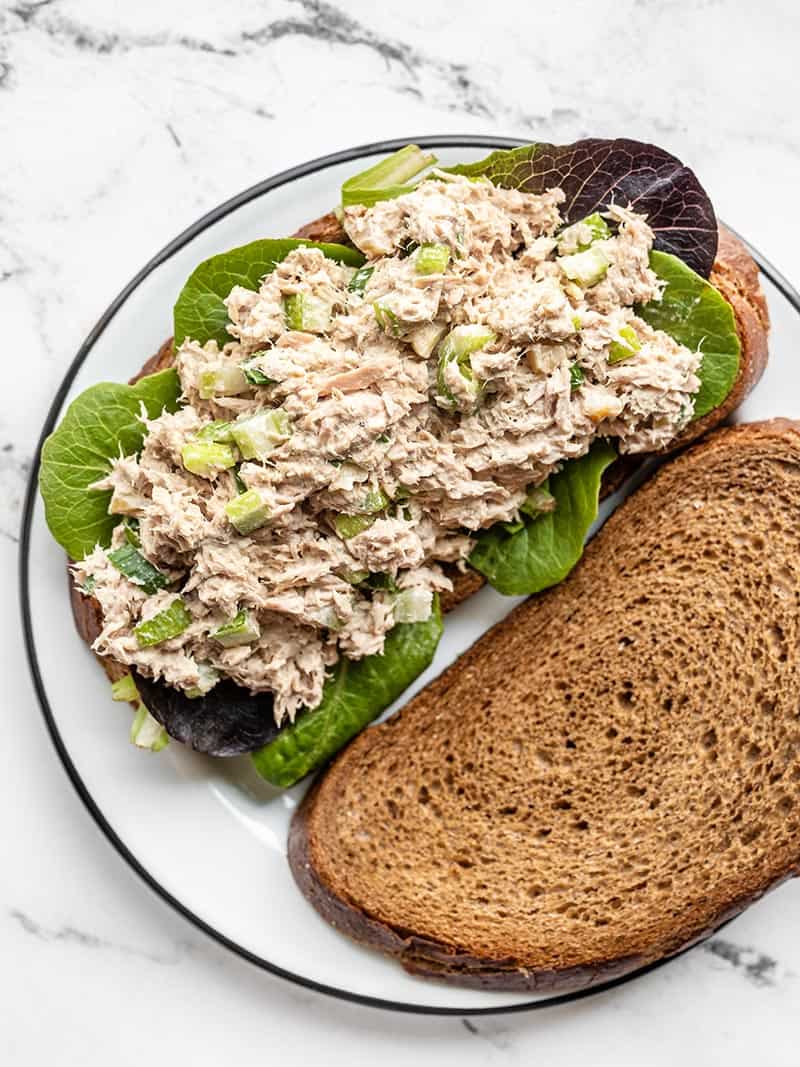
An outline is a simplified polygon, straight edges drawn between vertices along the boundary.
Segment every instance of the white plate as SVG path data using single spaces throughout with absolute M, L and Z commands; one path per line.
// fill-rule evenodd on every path
M 23 615 L 31 668 L 45 717 L 59 755 L 83 801 L 112 843 L 152 888 L 201 928 L 254 963 L 294 981 L 334 995 L 401 1010 L 444 1013 L 523 1010 L 568 999 L 459 989 L 411 977 L 395 962 L 353 944 L 322 921 L 294 885 L 285 857 L 288 823 L 305 787 L 283 793 L 270 789 L 252 771 L 248 759 L 214 760 L 198 756 L 175 744 L 155 758 L 128 745 L 129 708 L 111 703 L 106 677 L 73 628 L 62 553 L 49 535 L 35 488 L 38 460 L 33 470 L 24 519 L 21 573 Z M 147 265 L 106 312 L 81 349 L 58 392 L 43 432 L 49 434 L 68 401 L 97 380 L 127 380 L 169 335 L 173 301 L 192 269 L 208 256 L 263 236 L 281 237 L 332 208 L 343 179 L 406 142 L 393 142 L 357 148 L 310 163 L 265 181 L 218 208 L 172 242 Z M 769 371 L 737 416 L 745 421 L 777 415 L 800 417 L 800 393 L 796 360 L 800 345 L 800 299 L 781 278 L 762 263 L 773 322 Z M 486 589 L 450 615 L 433 666 L 418 679 L 411 692 L 423 686 L 517 602 Z M 447 164 L 481 158 L 488 149 L 515 144 L 497 138 L 421 138 Z

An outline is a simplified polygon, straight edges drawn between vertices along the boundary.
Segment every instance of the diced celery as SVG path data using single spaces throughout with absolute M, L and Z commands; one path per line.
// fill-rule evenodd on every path
M 270 517 L 270 513 L 259 493 L 255 490 L 248 490 L 229 501 L 225 506 L 225 512 L 230 522 L 240 534 L 246 535 L 266 524 Z
M 440 358 L 461 360 L 484 347 L 495 339 L 494 333 L 483 326 L 476 324 L 468 324 L 454 327 L 442 341 L 439 350 Z
M 549 481 L 542 484 L 529 492 L 525 501 L 519 508 L 520 512 L 534 518 L 540 515 L 554 511 L 557 505 L 556 497 L 549 491 Z
M 216 443 L 209 441 L 186 441 L 181 450 L 181 457 L 184 468 L 195 475 L 209 479 L 213 478 L 221 471 L 234 466 L 236 462 L 236 455 L 230 445 Z
M 439 359 L 437 384 L 439 395 L 454 406 L 455 399 L 447 384 L 445 372 L 449 364 L 456 362 L 460 372 L 468 384 L 469 391 L 477 401 L 480 391 L 480 387 L 473 374 L 470 359 L 471 355 L 495 339 L 495 335 L 485 327 L 475 324 L 467 324 L 453 328 L 439 345 L 438 354 Z
M 396 338 L 400 336 L 401 332 L 401 327 L 400 322 L 396 313 L 385 305 L 375 302 L 373 306 L 376 321 L 381 330 L 391 336 Z
M 283 409 L 266 409 L 251 416 L 238 419 L 232 426 L 232 434 L 244 459 L 263 459 L 292 434 L 288 415 Z
M 161 751 L 169 742 L 169 736 L 161 725 L 149 712 L 144 704 L 140 703 L 132 724 L 130 734 L 130 741 L 138 747 L 155 752 Z
M 315 333 L 320 333 L 325 331 L 330 327 L 332 308 L 330 304 L 318 297 L 305 293 L 297 293 L 284 297 L 284 310 L 286 325 L 291 330 Z
M 96 586 L 96 579 L 91 575 L 87 575 L 83 582 L 79 584 L 79 588 L 85 595 L 90 596 L 94 593 Z
M 148 594 L 154 594 L 168 585 L 168 578 L 144 557 L 140 551 L 130 544 L 126 543 L 118 548 L 108 552 L 107 557 L 114 567 L 118 570 L 130 581 L 141 588 Z
M 364 266 L 355 271 L 348 285 L 348 291 L 363 295 L 369 280 L 373 273 L 375 268 L 372 266 Z
M 407 145 L 390 156 L 344 182 L 342 186 L 342 207 L 358 204 L 371 205 L 381 200 L 393 198 L 413 190 L 413 185 L 406 184 L 428 166 L 436 162 L 436 156 L 423 152 L 417 145 Z
M 216 396 L 234 396 L 248 390 L 249 384 L 239 367 L 231 364 L 224 364 L 217 367 L 204 370 L 199 373 L 198 388 L 199 394 L 202 399 L 210 399 Z
M 563 272 L 569 279 L 578 283 L 585 289 L 593 286 L 602 280 L 607 272 L 610 262 L 601 248 L 594 246 L 585 251 L 562 257 L 557 260 L 558 264 Z
M 619 330 L 617 340 L 612 342 L 609 349 L 608 362 L 611 364 L 617 363 L 634 355 L 641 349 L 641 344 L 632 326 L 624 326 Z
M 211 633 L 210 637 L 225 647 L 230 647 L 252 643 L 260 637 L 261 631 L 259 623 L 253 614 L 245 609 L 242 609 L 230 620 Z
M 390 502 L 389 497 L 382 489 L 368 491 L 364 499 L 363 506 L 363 511 L 369 514 L 373 514 L 384 510 Z
M 432 590 L 416 587 L 401 590 L 396 596 L 393 603 L 393 615 L 395 623 L 407 623 L 422 622 L 428 619 L 432 613 L 433 595 Z
M 134 680 L 131 674 L 126 674 L 123 677 L 112 683 L 111 690 L 112 696 L 112 700 L 122 702 L 131 702 L 140 700 L 139 693 Z
M 356 515 L 338 514 L 333 521 L 334 527 L 337 533 L 343 540 L 347 540 L 361 533 L 365 530 L 372 526 L 375 521 L 375 515 Z
M 211 664 L 204 662 L 197 663 L 199 680 L 197 685 L 189 688 L 184 691 L 186 696 L 190 699 L 196 699 L 202 697 L 212 689 L 220 680 L 220 674 Z
M 572 324 L 575 332 L 579 332 L 582 328 L 583 324 L 581 316 L 578 314 L 574 314 L 571 319 Z
M 571 391 L 575 391 L 582 386 L 585 380 L 585 375 L 583 370 L 579 364 L 576 362 L 571 364 L 570 369 L 570 379 Z
M 142 622 L 133 629 L 140 647 L 147 647 L 159 644 L 178 636 L 185 631 L 192 621 L 192 617 L 182 599 L 178 597 L 165 609 L 146 621 Z
M 558 236 L 558 244 L 559 250 L 562 254 L 570 252 L 581 253 L 590 248 L 596 241 L 610 238 L 612 233 L 607 223 L 600 213 L 594 212 L 585 218 L 565 228 Z
M 447 325 L 435 322 L 429 322 L 414 328 L 408 334 L 406 339 L 416 354 L 424 359 L 429 358 L 437 345 L 447 331 Z
M 200 441 L 224 444 L 229 444 L 233 443 L 233 439 L 231 430 L 232 424 L 223 420 L 217 420 L 206 424 L 195 434 L 196 440 Z
M 448 245 L 435 243 L 423 243 L 416 252 L 414 259 L 416 272 L 421 275 L 426 275 L 445 272 L 450 259 L 451 251 Z

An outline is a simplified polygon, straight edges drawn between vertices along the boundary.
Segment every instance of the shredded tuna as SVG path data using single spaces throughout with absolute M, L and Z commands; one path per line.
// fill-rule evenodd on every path
M 612 439 L 621 452 L 651 451 L 667 445 L 692 415 L 700 357 L 636 317 L 636 305 L 660 298 L 660 283 L 648 265 L 653 236 L 645 217 L 620 204 L 606 212 L 611 236 L 594 242 L 608 264 L 603 276 L 582 288 L 558 260 L 577 253 L 594 239 L 590 226 L 574 226 L 562 240 L 561 189 L 533 195 L 439 172 L 406 196 L 344 211 L 344 227 L 373 270 L 362 292 L 349 289 L 354 272 L 311 248 L 297 248 L 252 290 L 236 285 L 227 297 L 229 343 L 184 341 L 175 356 L 186 405 L 147 423 L 141 455 L 119 457 L 96 488 L 112 491 L 111 512 L 136 522 L 142 553 L 172 584 L 151 596 L 120 573 L 100 547 L 75 567 L 76 577 L 99 598 L 105 624 L 94 648 L 180 689 L 194 689 L 205 664 L 254 692 L 274 693 L 277 722 L 319 702 L 327 673 L 342 655 L 354 659 L 381 652 L 394 621 L 393 604 L 397 589 L 448 590 L 442 563 L 465 565 L 478 530 L 516 518 L 528 493 L 568 460 L 584 455 L 598 435 Z M 237 465 L 192 475 L 183 465 L 182 449 L 213 421 L 226 423 L 279 408 L 291 431 L 259 459 L 240 456 L 231 437 L 226 438 Z M 141 648 L 134 627 L 163 610 L 179 594 L 192 620 L 179 637 Z M 245 489 L 258 494 L 269 520 L 247 533 L 236 532 L 225 506 Z M 480 348 L 439 365 L 439 342 L 451 329 L 469 325 L 481 328 Z M 246 643 L 225 648 L 212 633 L 243 610 L 258 624 Z M 447 267 L 430 275 L 416 270 L 418 245 L 447 245 Z M 608 359 L 621 336 L 636 340 L 627 359 Z M 126 530 L 116 527 L 111 548 L 126 544 Z

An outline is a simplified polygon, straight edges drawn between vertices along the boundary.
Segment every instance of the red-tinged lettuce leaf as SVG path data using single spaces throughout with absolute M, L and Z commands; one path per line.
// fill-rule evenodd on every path
M 575 222 L 615 202 L 646 215 L 655 235 L 654 248 L 676 256 L 706 279 L 709 275 L 717 252 L 718 228 L 712 204 L 694 173 L 671 154 L 654 145 L 627 139 L 604 139 L 590 138 L 567 145 L 536 143 L 515 149 L 498 151 L 479 162 L 447 168 L 453 172 L 473 177 L 486 176 L 500 186 L 537 194 L 557 186 L 564 190 L 567 199 L 561 211 L 567 222 Z
M 145 677 L 134 670 L 133 675 L 141 698 L 150 713 L 164 728 L 169 736 L 201 753 L 217 756 L 232 756 L 260 749 L 278 736 L 279 730 L 274 721 L 273 700 L 270 694 L 253 694 L 229 680 L 221 681 L 203 697 L 191 699 L 183 691 Z

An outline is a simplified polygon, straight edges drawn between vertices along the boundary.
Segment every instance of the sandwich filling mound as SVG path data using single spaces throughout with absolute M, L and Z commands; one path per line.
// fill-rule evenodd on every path
M 405 196 L 344 211 L 344 227 L 367 261 L 358 271 L 337 263 L 315 248 L 297 247 L 264 278 L 258 292 L 236 287 L 227 296 L 229 344 L 186 339 L 175 355 L 185 403 L 179 412 L 147 421 L 142 453 L 118 458 L 96 489 L 112 489 L 111 513 L 124 515 L 107 550 L 98 547 L 74 568 L 80 586 L 99 600 L 105 621 L 94 650 L 196 696 L 226 677 L 255 693 L 272 693 L 277 723 L 319 703 L 326 673 L 341 656 L 357 659 L 382 651 L 385 635 L 397 623 L 426 619 L 436 591 L 451 588 L 441 563 L 466 563 L 478 530 L 549 510 L 555 502 L 542 483 L 566 461 L 584 455 L 597 438 L 611 439 L 621 453 L 650 452 L 667 445 L 692 417 L 701 357 L 636 316 L 636 307 L 660 298 L 660 282 L 647 264 L 654 236 L 644 216 L 620 205 L 565 228 L 559 211 L 565 197 L 558 187 L 537 196 L 439 172 Z

